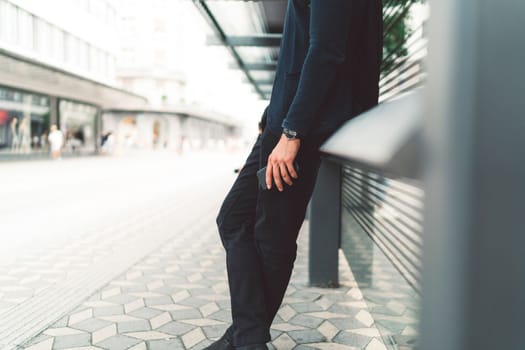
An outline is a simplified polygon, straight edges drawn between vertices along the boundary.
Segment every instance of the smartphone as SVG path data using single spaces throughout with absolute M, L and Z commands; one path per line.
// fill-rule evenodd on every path
M 266 166 L 261 169 L 257 171 L 257 176 L 259 185 L 262 190 L 268 190 L 266 183 L 266 172 L 267 168 Z M 298 164 L 297 161 L 294 161 L 294 168 L 299 177 L 300 175 L 300 169 Z

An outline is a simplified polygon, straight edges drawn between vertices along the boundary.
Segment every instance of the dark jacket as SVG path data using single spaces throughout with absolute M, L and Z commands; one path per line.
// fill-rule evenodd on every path
M 300 137 L 335 131 L 344 122 L 377 104 L 379 73 L 382 54 L 382 7 L 381 0 L 311 0 L 309 6 L 306 0 L 289 0 L 285 21 L 277 69 L 270 103 L 267 109 L 268 128 L 275 134 L 280 134 L 285 127 L 298 132 Z

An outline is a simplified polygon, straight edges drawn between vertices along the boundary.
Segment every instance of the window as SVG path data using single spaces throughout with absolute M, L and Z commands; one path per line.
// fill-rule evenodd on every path
M 105 57 L 105 69 L 104 74 L 106 79 L 108 79 L 110 78 L 111 68 L 111 56 L 110 54 L 106 52 L 104 55 Z
M 104 52 L 100 50 L 97 50 L 97 57 L 99 69 L 97 73 L 98 73 L 99 76 L 103 76 L 105 72 L 106 67 L 105 67 L 106 65 Z
M 75 3 L 84 11 L 89 11 L 89 0 L 75 0 Z
M 108 23 L 109 25 L 114 27 L 116 26 L 116 22 L 117 18 L 115 9 L 108 4 Z
M 164 20 L 162 19 L 156 19 L 154 23 L 154 29 L 156 33 L 164 33 L 166 30 L 166 24 Z
M 52 28 L 50 24 L 44 21 L 39 18 L 34 18 L 33 25 L 33 40 L 35 51 L 40 54 L 48 58 L 52 58 Z
M 110 55 L 109 58 L 109 73 L 108 73 L 110 78 L 113 78 L 115 75 L 115 70 L 116 60 L 114 56 L 112 55 Z
M 65 44 L 64 48 L 65 56 L 65 62 L 70 65 L 74 64 L 74 40 L 73 36 L 67 33 L 65 33 Z
M 12 44 L 16 44 L 18 40 L 18 8 L 7 2 L 6 10 L 6 18 L 5 18 L 7 26 L 6 39 L 8 43 Z
M 52 44 L 53 56 L 56 61 L 61 63 L 66 61 L 65 60 L 65 51 L 64 47 L 65 43 L 65 33 L 60 29 L 54 26 L 53 31 L 53 37 Z
M 80 63 L 79 68 L 82 70 L 86 70 L 86 72 L 89 68 L 89 48 L 87 43 L 83 41 L 79 41 L 79 53 Z
M 135 62 L 135 52 L 134 48 L 123 48 L 121 52 L 122 52 L 122 58 L 121 63 L 124 65 L 133 65 Z
M 50 58 L 53 56 L 52 45 L 52 27 L 49 23 L 44 21 L 43 24 L 43 33 L 42 37 L 43 40 L 44 54 L 46 58 Z
M 42 25 L 42 20 L 38 18 L 33 16 L 33 49 L 38 53 L 42 53 L 43 49 L 42 38 L 42 33 L 41 29 Z
M 22 47 L 27 50 L 33 50 L 33 41 L 32 16 L 28 13 L 19 9 L 18 12 L 18 44 Z
M 136 30 L 137 25 L 136 22 L 136 17 L 125 17 L 120 21 L 122 21 L 121 25 L 122 31 L 125 34 L 129 35 L 133 35 Z
M 90 47 L 90 71 L 95 74 L 96 74 L 99 68 L 97 57 L 97 49 L 93 47 Z
M 167 55 L 166 54 L 166 50 L 162 49 L 157 49 L 156 51 L 155 49 L 155 54 L 154 61 L 156 65 L 165 65 L 167 60 L 166 59 Z
M 7 5 L 4 1 L 0 1 L 0 41 L 4 41 L 7 40 L 8 23 L 7 22 Z

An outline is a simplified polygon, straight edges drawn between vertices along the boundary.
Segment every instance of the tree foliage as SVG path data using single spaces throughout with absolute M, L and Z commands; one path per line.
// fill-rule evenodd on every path
M 410 13 L 410 7 L 415 3 L 422 2 L 425 0 L 383 0 L 384 32 L 383 55 L 384 60 L 383 65 L 383 69 L 387 69 L 390 64 L 400 57 L 406 56 L 407 54 L 406 42 L 411 33 L 407 25 Z

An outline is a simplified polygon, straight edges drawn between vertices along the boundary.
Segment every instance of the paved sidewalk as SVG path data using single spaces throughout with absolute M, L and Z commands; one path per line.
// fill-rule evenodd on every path
M 215 210 L 209 210 L 198 223 L 179 230 L 175 237 L 83 302 L 66 316 L 23 344 L 22 349 L 42 350 L 61 349 L 155 350 L 166 349 L 201 349 L 220 336 L 231 321 L 224 255 L 214 223 Z M 341 288 L 335 289 L 308 288 L 307 283 L 307 233 L 306 224 L 300 236 L 299 253 L 294 274 L 284 302 L 272 327 L 273 347 L 279 350 L 296 349 L 349 350 L 353 349 L 382 350 L 387 348 L 380 341 L 380 336 L 346 261 L 341 255 Z

